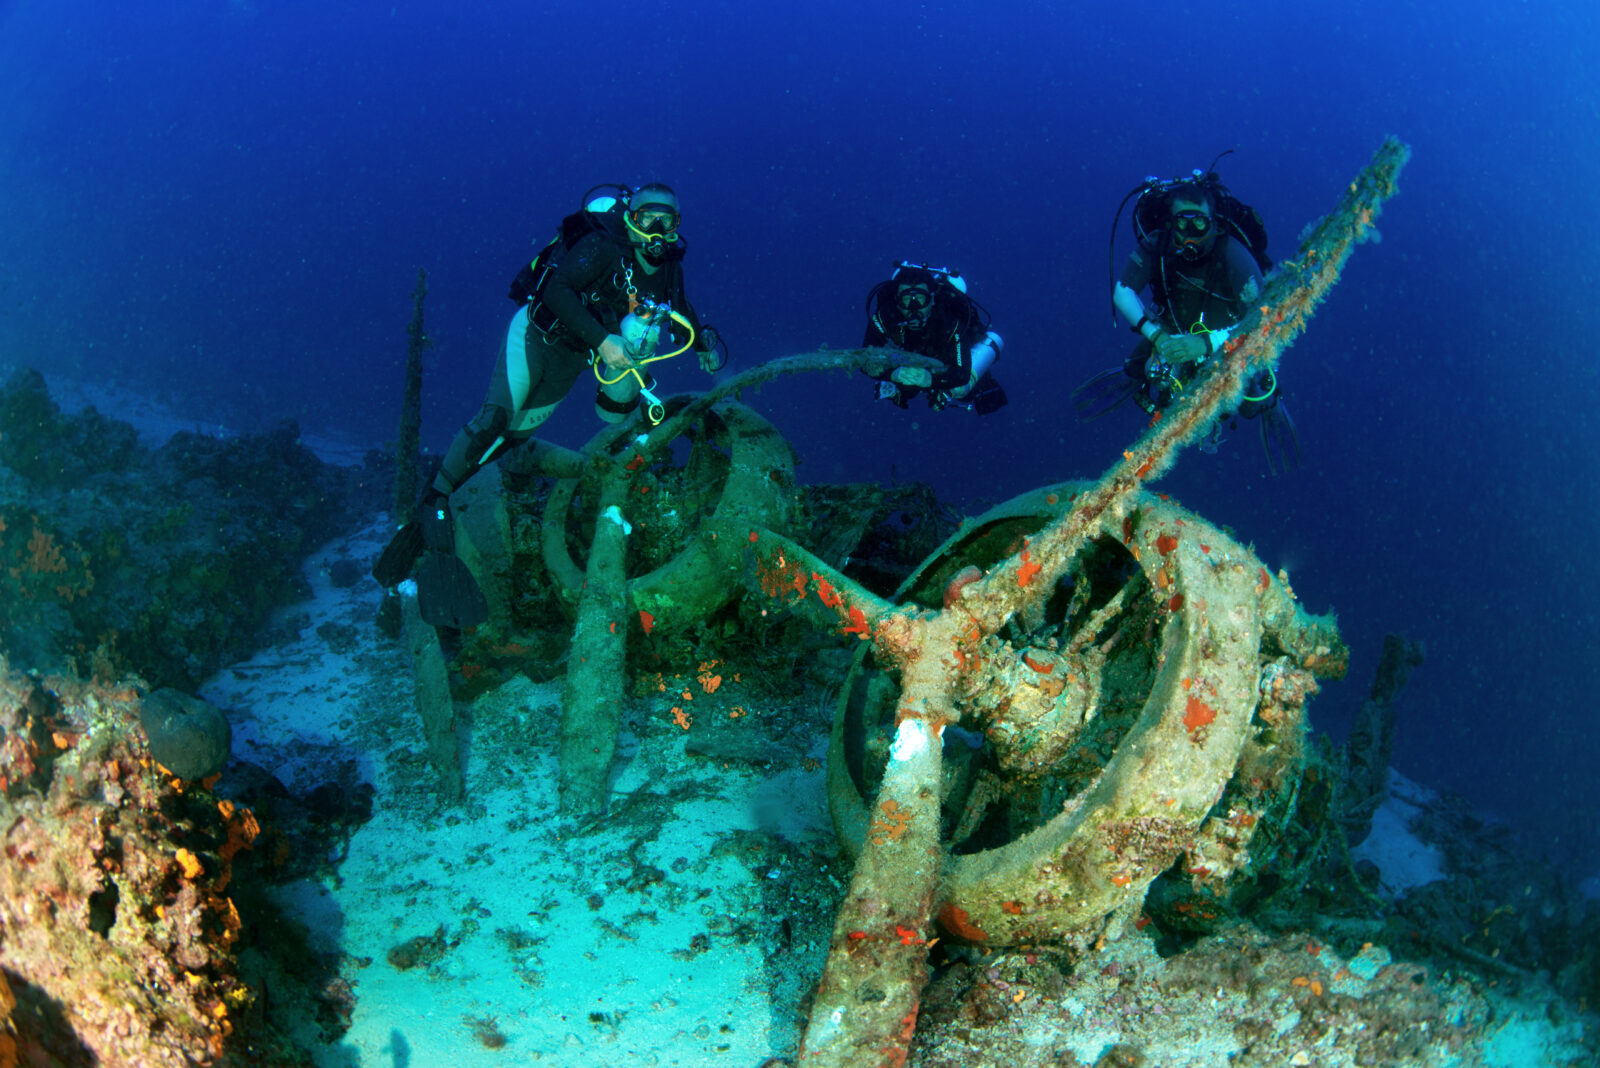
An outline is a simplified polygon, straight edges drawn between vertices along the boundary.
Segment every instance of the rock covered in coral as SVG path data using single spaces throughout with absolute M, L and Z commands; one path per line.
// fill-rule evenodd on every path
M 914 1047 L 906 1063 L 913 1068 L 1010 1068 L 1017 1065 L 1159 1065 L 1163 1068 L 1400 1065 L 1422 1068 L 1452 1068 L 1511 1063 L 1486 1053 L 1497 1031 L 1515 1033 L 1542 1019 L 1553 1037 L 1540 1064 L 1593 1064 L 1593 1042 L 1585 1038 L 1583 1021 L 1557 1010 L 1542 987 L 1515 992 L 1495 989 L 1470 976 L 1393 957 L 1379 945 L 1349 946 L 1347 952 L 1305 934 L 1270 935 L 1240 923 L 1209 936 L 1180 954 L 1163 958 L 1137 930 L 1101 947 L 1074 967 L 1060 970 L 1046 955 L 1024 952 L 960 958 L 941 970 L 924 998 Z
M 300 563 L 347 522 L 350 496 L 375 480 L 369 471 L 326 465 L 301 443 L 293 422 L 268 433 L 224 439 L 183 432 L 154 451 L 141 446 L 132 427 L 93 410 L 64 415 L 50 398 L 39 372 L 22 369 L 0 388 L 0 648 L 15 661 L 62 671 L 72 662 L 106 676 L 134 672 L 163 684 L 190 689 L 229 658 L 245 655 L 268 613 L 300 596 Z
M 0 1066 L 7 1068 L 18 1064 L 18 1053 L 16 1041 L 8 1024 L 12 1012 L 15 1008 L 16 1001 L 3 972 L 0 972 Z
M 229 757 L 231 745 L 231 730 L 224 713 L 208 702 L 173 689 L 164 688 L 152 692 L 144 700 L 141 718 L 152 756 L 160 765 L 179 778 L 188 781 L 199 781 L 221 772 Z
M 31 482 L 47 482 L 67 486 L 80 485 L 94 475 L 121 470 L 138 454 L 138 435 L 132 426 L 104 415 L 91 408 L 73 419 L 64 418 L 56 402 L 50 397 L 45 379 L 38 370 L 26 367 L 15 370 L 0 391 L 0 426 L 6 429 L 0 436 L 0 462 Z
M 237 974 L 231 950 L 240 933 L 240 918 L 227 893 L 234 856 L 252 842 L 259 828 L 250 810 L 186 789 L 152 762 L 138 726 L 140 701 L 133 687 L 117 689 L 60 679 L 40 680 L 0 668 L 0 965 L 16 1003 L 9 1016 L 22 1064 L 93 1064 L 147 1068 L 221 1063 L 237 1022 L 255 998 Z

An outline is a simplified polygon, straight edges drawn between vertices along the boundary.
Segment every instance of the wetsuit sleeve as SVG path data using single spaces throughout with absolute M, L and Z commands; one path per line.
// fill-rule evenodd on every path
M 943 347 L 943 351 L 931 354 L 942 361 L 946 368 L 934 375 L 934 384 L 936 388 L 946 390 L 956 388 L 966 384 L 970 377 L 971 362 L 972 336 L 963 331 L 959 337 L 953 337 Z
M 579 240 L 552 271 L 545 285 L 542 297 L 543 305 L 588 348 L 597 348 L 613 330 L 601 322 L 585 304 L 582 296 L 609 270 L 614 269 L 618 256 L 616 245 L 602 234 L 590 234 Z
M 1228 292 L 1241 301 L 1253 301 L 1260 292 L 1263 277 L 1258 264 L 1251 253 L 1239 241 L 1229 240 L 1225 253 L 1226 259 Z
M 863 348 L 874 347 L 891 347 L 891 343 L 885 334 L 880 330 L 875 322 L 869 318 L 862 344 Z
M 1135 293 L 1140 293 L 1151 284 L 1154 274 L 1157 252 L 1153 249 L 1142 245 L 1129 256 L 1125 263 L 1119 281 Z

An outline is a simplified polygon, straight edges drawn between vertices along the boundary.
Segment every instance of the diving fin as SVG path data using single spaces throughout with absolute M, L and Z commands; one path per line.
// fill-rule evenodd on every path
M 371 570 L 371 574 L 380 585 L 386 588 L 393 588 L 406 579 L 410 574 L 425 545 L 422 528 L 418 522 L 412 520 L 401 526 L 384 549 Z
M 435 627 L 444 627 L 461 630 L 484 623 L 488 618 L 488 607 L 486 599 L 466 564 L 455 554 L 429 550 L 416 566 L 415 577 L 418 595 L 418 607 L 423 620 Z
M 1261 415 L 1260 434 L 1270 473 L 1275 476 L 1299 468 L 1303 462 L 1296 428 L 1287 408 L 1280 398 L 1278 403 Z
M 1002 386 L 991 377 L 986 375 L 981 381 L 978 391 L 970 398 L 971 408 L 979 415 L 991 414 L 1005 407 L 1008 402 L 1008 398 Z
M 1084 422 L 1092 421 L 1110 413 L 1138 394 L 1145 388 L 1145 382 L 1126 373 L 1123 367 L 1114 367 L 1099 373 L 1073 391 L 1073 400 L 1078 420 Z

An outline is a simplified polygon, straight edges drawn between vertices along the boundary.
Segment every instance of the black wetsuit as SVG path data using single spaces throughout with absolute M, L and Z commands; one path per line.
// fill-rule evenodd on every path
M 496 361 L 485 405 L 454 439 L 432 486 L 446 496 L 472 476 L 490 458 L 527 440 L 597 358 L 593 353 L 608 336 L 616 334 L 629 309 L 629 293 L 667 303 L 694 326 L 697 348 L 702 348 L 706 334 L 684 291 L 681 249 L 671 251 L 655 271 L 646 271 L 631 244 L 604 231 L 587 233 L 556 258 L 540 294 L 514 315 Z M 597 404 L 607 403 L 597 395 Z
M 891 287 L 869 319 L 862 347 L 890 346 L 941 361 L 945 367 L 933 375 L 932 389 L 936 392 L 947 392 L 967 384 L 971 376 L 973 346 L 987 337 L 987 329 L 970 301 L 952 299 L 941 292 L 925 325 L 919 329 L 906 322 L 904 316 L 893 303 Z M 915 396 L 917 390 L 901 387 L 904 395 Z
M 666 301 L 693 324 L 698 337 L 704 332 L 684 290 L 681 256 L 669 255 L 654 272 L 648 272 L 637 260 L 632 246 L 599 231 L 586 235 L 562 255 L 545 282 L 539 311 L 536 307 L 526 335 L 531 388 L 522 406 L 532 408 L 552 404 L 564 397 L 580 373 L 589 368 L 592 353 L 610 334 L 615 334 L 628 311 L 630 292 L 659 301 Z
M 1262 273 L 1254 258 L 1242 244 L 1221 233 L 1205 256 L 1194 262 L 1186 261 L 1168 251 L 1169 237 L 1164 230 L 1129 256 L 1119 281 L 1137 294 L 1149 286 L 1157 314 L 1153 316 L 1169 334 L 1182 334 L 1227 328 L 1241 320 L 1249 311 L 1249 303 L 1260 294 Z M 1154 344 L 1142 336 L 1124 364 L 1127 374 L 1142 379 Z M 1175 369 L 1181 382 L 1187 383 L 1198 369 L 1194 364 Z M 1154 404 L 1164 408 L 1170 401 L 1170 394 L 1164 391 Z

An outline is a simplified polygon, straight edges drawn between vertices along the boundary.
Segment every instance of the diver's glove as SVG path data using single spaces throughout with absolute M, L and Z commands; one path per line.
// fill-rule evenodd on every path
M 1165 362 L 1175 366 L 1186 364 L 1201 364 L 1210 354 L 1212 349 L 1204 333 L 1190 334 L 1172 334 L 1161 330 L 1152 342 L 1155 355 Z
M 933 380 L 932 372 L 926 368 L 905 366 L 897 368 L 892 372 L 891 377 L 894 382 L 907 387 L 927 389 L 932 386 Z
M 605 371 L 609 374 L 614 375 L 637 365 L 629 352 L 625 340 L 618 334 L 610 334 L 594 350 L 596 358 L 605 365 Z

